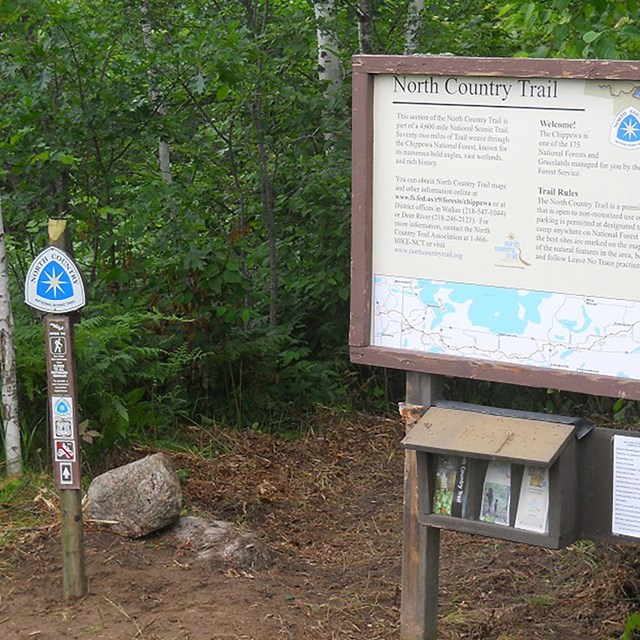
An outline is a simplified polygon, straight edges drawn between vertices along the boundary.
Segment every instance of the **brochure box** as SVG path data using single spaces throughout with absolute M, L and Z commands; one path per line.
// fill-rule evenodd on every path
M 582 419 L 497 409 L 457 403 L 441 403 L 428 410 L 403 440 L 403 446 L 416 452 L 419 489 L 419 519 L 422 524 L 557 549 L 569 544 L 578 537 L 577 505 L 578 501 L 577 441 L 589 432 L 593 426 Z

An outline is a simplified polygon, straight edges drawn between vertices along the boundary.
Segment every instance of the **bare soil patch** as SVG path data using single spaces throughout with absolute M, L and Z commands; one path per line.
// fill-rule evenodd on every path
M 63 602 L 58 524 L 26 532 L 0 552 L 0 639 L 5 640 L 113 639 L 170 640 L 399 640 L 399 627 L 403 452 L 399 444 L 404 430 L 400 420 L 365 417 L 345 419 L 326 415 L 309 429 L 303 438 L 289 441 L 254 433 L 198 432 L 199 444 L 219 453 L 208 459 L 185 453 L 170 454 L 182 478 L 189 513 L 241 523 L 256 531 L 275 555 L 275 565 L 256 572 L 226 566 L 197 564 L 192 553 L 169 536 L 157 535 L 141 540 L 125 540 L 88 522 L 86 529 L 86 562 L 90 585 L 88 597 L 73 603 Z M 531 639 L 600 640 L 619 638 L 628 614 L 637 606 L 640 587 L 640 556 L 635 547 L 604 546 L 581 542 L 558 552 L 443 531 L 441 558 L 440 627 L 442 639 L 527 640 Z M 0 528 L 16 519 L 15 506 L 4 506 Z M 122 460 L 139 458 L 148 450 L 124 452 Z M 43 500 L 19 508 L 47 510 Z

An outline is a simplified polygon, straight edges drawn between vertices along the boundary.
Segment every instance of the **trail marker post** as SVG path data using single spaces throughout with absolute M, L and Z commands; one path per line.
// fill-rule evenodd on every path
M 79 446 L 75 367 L 73 349 L 73 325 L 69 314 L 85 305 L 85 295 L 81 276 L 72 258 L 55 244 L 62 244 L 66 226 L 65 221 L 50 221 L 49 228 L 51 246 L 40 253 L 33 261 L 28 271 L 25 286 L 25 302 L 30 306 L 45 313 L 44 326 L 48 387 L 48 406 L 52 444 L 54 481 L 60 493 L 63 582 L 63 594 L 66 599 L 85 596 L 87 590 L 87 583 L 84 560 L 80 451 Z

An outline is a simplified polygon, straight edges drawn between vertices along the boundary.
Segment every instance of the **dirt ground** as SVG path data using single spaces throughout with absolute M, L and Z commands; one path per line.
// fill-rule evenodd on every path
M 86 561 L 90 595 L 75 603 L 62 600 L 59 528 L 48 498 L 17 507 L 4 505 L 0 526 L 16 519 L 15 508 L 50 511 L 51 523 L 23 532 L 0 552 L 0 639 L 5 640 L 114 639 L 167 640 L 399 640 L 399 627 L 403 452 L 399 444 L 404 430 L 400 420 L 364 417 L 345 419 L 324 417 L 301 439 L 288 441 L 254 433 L 209 432 L 193 427 L 193 443 L 217 455 L 205 458 L 187 453 L 170 453 L 183 483 L 187 511 L 191 514 L 235 521 L 255 530 L 273 553 L 275 561 L 270 568 L 248 571 L 221 565 L 202 566 L 194 562 L 190 550 L 164 534 L 140 540 L 122 539 L 91 523 L 86 523 Z M 578 543 L 558 552 L 444 531 L 442 535 L 439 626 L 441 639 L 526 640 L 530 639 L 601 640 L 620 638 L 627 615 L 637 607 L 640 588 L 640 555 L 635 548 Z M 140 448 L 126 452 L 121 460 L 139 458 L 150 451 Z

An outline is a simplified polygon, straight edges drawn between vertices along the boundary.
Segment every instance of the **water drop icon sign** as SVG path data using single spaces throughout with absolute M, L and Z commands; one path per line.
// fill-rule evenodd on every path
M 60 415 L 65 415 L 69 414 L 70 410 L 69 404 L 64 400 L 60 400 L 56 405 L 55 408 L 55 412 Z

